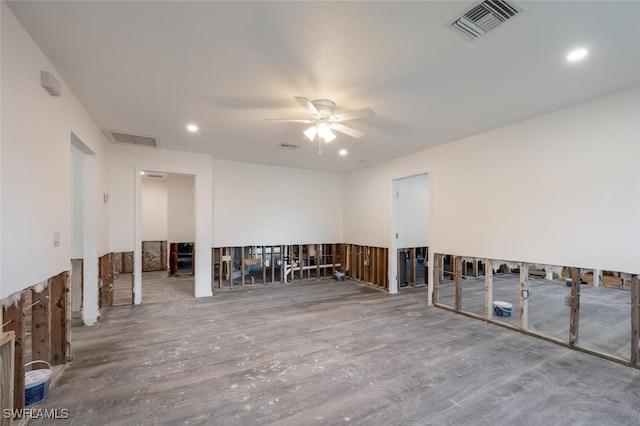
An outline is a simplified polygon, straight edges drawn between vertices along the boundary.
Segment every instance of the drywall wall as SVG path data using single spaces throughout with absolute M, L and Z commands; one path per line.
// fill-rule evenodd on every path
M 166 179 L 150 178 L 143 177 L 141 181 L 141 200 L 142 224 L 141 237 L 143 241 L 163 241 L 167 240 L 168 219 L 168 191 Z
M 640 157 L 640 87 L 628 90 L 381 164 L 365 168 L 345 175 L 344 214 L 345 240 L 357 244 L 389 246 L 390 237 L 392 180 L 397 176 L 429 168 L 432 216 L 430 245 L 434 251 L 443 253 L 640 273 L 640 196 L 640 175 L 637 171 L 637 162 Z
M 97 256 L 108 252 L 109 234 L 108 206 L 103 201 L 103 194 L 108 192 L 108 153 L 104 136 L 51 63 L 40 50 L 3 1 L 2 4 L 0 33 L 1 45 L 1 144 L 2 156 L 1 160 L 2 208 L 1 216 L 2 246 L 0 298 L 39 283 L 70 268 L 71 248 L 71 152 L 70 148 L 72 132 L 93 151 L 91 162 L 92 177 L 88 191 L 93 212 L 90 222 L 93 226 L 93 251 Z M 40 70 L 48 70 L 60 81 L 62 93 L 60 97 L 51 97 L 40 85 Z M 57 230 L 60 234 L 60 246 L 53 246 L 53 236 Z M 97 273 L 94 283 L 84 281 L 86 286 L 97 285 Z
M 141 214 L 139 205 L 141 194 L 141 179 L 140 171 L 151 171 L 195 175 L 195 242 L 196 258 L 202 260 L 196 263 L 194 295 L 198 297 L 211 295 L 211 240 L 213 224 L 212 207 L 212 178 L 212 158 L 208 155 L 131 146 L 110 144 L 111 166 L 111 195 L 110 199 L 111 219 L 111 245 L 114 252 L 134 251 L 134 303 L 142 303 L 141 280 L 141 255 L 140 251 L 141 233 Z
M 395 212 L 395 228 L 394 235 L 396 239 L 397 248 L 408 248 L 428 246 L 428 228 L 429 224 L 428 207 L 428 174 L 423 174 L 394 180 L 393 201 L 392 201 Z
M 84 255 L 84 242 L 83 244 L 84 234 L 83 229 L 84 225 L 83 204 L 84 206 L 83 189 L 83 153 L 74 145 L 70 143 L 71 157 L 71 240 L 71 259 L 82 259 Z
M 342 204 L 343 178 L 341 174 L 312 171 L 219 160 L 214 160 L 214 246 L 232 246 L 274 244 L 322 243 L 342 242 Z
M 171 243 L 184 242 L 195 242 L 195 222 L 194 199 L 194 177 L 189 175 L 175 174 L 167 174 L 168 218 L 168 240 Z

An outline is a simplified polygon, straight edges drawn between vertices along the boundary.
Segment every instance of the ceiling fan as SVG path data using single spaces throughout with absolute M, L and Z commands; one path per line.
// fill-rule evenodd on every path
M 312 142 L 318 136 L 319 149 L 323 140 L 326 143 L 331 142 L 336 137 L 332 130 L 340 132 L 355 138 L 361 138 L 365 133 L 342 124 L 340 122 L 367 117 L 374 115 L 374 111 L 370 108 L 355 110 L 334 114 L 336 104 L 332 101 L 324 99 L 318 99 L 312 101 L 305 97 L 294 97 L 305 109 L 312 117 L 311 119 L 266 119 L 266 121 L 295 122 L 314 124 L 302 133 Z

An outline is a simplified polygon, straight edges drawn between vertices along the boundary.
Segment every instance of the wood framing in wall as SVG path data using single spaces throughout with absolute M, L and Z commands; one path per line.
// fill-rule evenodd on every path
M 640 365 L 639 347 L 640 345 L 640 280 L 638 275 L 635 275 L 631 281 L 631 353 L 630 360 L 633 365 Z
M 67 360 L 70 342 L 68 341 L 69 337 L 68 302 L 69 285 L 68 280 L 69 275 L 66 271 L 58 275 L 49 279 L 49 284 L 51 303 L 51 317 L 50 321 L 51 325 L 51 365 L 57 365 L 64 364 Z
M 638 275 L 632 273 L 601 271 L 592 269 L 551 265 L 543 265 L 536 268 L 525 262 L 486 259 L 482 261 L 467 257 L 468 267 L 464 278 L 463 257 L 434 253 L 434 265 L 442 265 L 443 275 L 437 270 L 434 275 L 437 279 L 433 289 L 434 304 L 440 307 L 547 339 L 571 348 L 636 367 L 640 367 L 640 284 Z M 630 284 L 613 287 L 603 286 L 597 276 L 612 276 Z M 474 268 L 479 273 L 481 266 L 485 276 L 472 277 Z M 454 277 L 453 283 L 447 279 L 447 274 Z M 501 272 L 495 277 L 494 268 Z M 568 308 L 557 309 L 562 304 Z M 591 277 L 590 282 L 583 277 Z M 463 305 L 462 296 L 467 301 Z
M 70 319 L 71 315 L 69 295 L 69 271 L 65 271 L 40 284 L 24 290 L 19 294 L 16 302 L 3 308 L 3 317 L 5 321 L 3 329 L 14 333 L 13 407 L 17 409 L 24 408 L 25 400 L 25 361 L 29 359 L 46 361 L 53 365 L 63 364 L 71 359 L 70 328 Z M 28 352 L 29 345 L 26 339 L 30 335 L 30 352 Z M 28 306 L 27 299 L 31 302 Z
M 25 400 L 25 393 L 24 395 L 25 384 L 24 380 L 25 376 L 24 363 L 25 365 L 25 331 L 24 316 L 26 305 L 26 300 L 25 291 L 23 291 L 16 302 L 3 309 L 3 318 L 5 322 L 4 331 L 12 331 L 15 333 L 14 354 L 14 384 L 13 407 L 17 409 L 24 408 Z
M 459 256 L 455 256 L 453 264 L 453 271 L 455 279 L 455 298 L 454 307 L 456 311 L 461 310 L 462 304 L 462 258 Z
M 14 402 L 14 372 L 15 342 L 15 334 L 12 330 L 8 332 L 0 332 L 0 406 L 4 409 L 9 409 L 13 408 Z M 12 418 L 4 415 L 0 415 L 0 426 L 8 426 L 12 424 Z
M 344 269 L 341 255 L 345 250 L 342 244 L 334 244 L 316 243 L 312 244 L 300 244 L 283 246 L 265 245 L 230 247 L 212 247 L 212 289 L 230 289 L 236 287 L 240 280 L 240 287 L 259 284 L 265 285 L 313 279 L 327 278 L 334 279 L 335 273 Z M 373 277 L 373 270 L 370 266 L 369 274 Z M 363 268 L 360 273 L 365 273 Z M 385 283 L 381 278 L 380 282 Z
M 580 274 L 578 268 L 572 268 L 571 273 L 572 283 L 570 295 L 571 304 L 570 321 L 569 341 L 569 345 L 574 346 L 578 344 L 579 322 L 579 318 L 580 302 L 579 297 L 580 293 Z
M 99 296 L 99 307 L 102 311 L 101 314 L 103 314 L 105 309 L 107 309 L 113 305 L 114 294 L 113 289 L 114 285 L 112 267 L 113 263 L 112 254 L 108 253 L 99 258 L 99 277 L 100 281 Z
M 32 288 L 32 304 L 31 308 L 32 324 L 32 333 L 31 337 L 32 347 L 32 360 L 43 360 L 51 363 L 51 306 L 50 287 L 48 284 L 45 288 L 38 292 Z
M 375 287 L 388 290 L 388 249 L 379 247 L 363 246 L 352 244 L 340 244 L 337 248 L 338 257 L 341 259 L 340 264 L 346 266 L 343 272 L 352 280 L 375 286 Z

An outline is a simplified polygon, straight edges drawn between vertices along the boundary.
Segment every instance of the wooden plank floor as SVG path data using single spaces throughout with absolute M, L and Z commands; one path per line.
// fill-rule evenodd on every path
M 39 408 L 69 410 L 69 420 L 56 420 L 54 424 L 93 425 L 208 424 L 219 425 L 280 424 L 284 425 L 337 424 L 381 425 L 535 425 L 550 424 L 637 425 L 640 421 L 640 371 L 541 340 L 427 305 L 425 291 L 407 289 L 393 296 L 353 282 L 315 281 L 215 293 L 210 299 L 192 298 L 192 278 L 168 278 L 163 274 L 144 274 L 143 305 L 113 307 L 95 327 L 77 327 L 72 331 L 75 358 Z M 32 424 L 51 424 L 45 420 L 34 420 Z

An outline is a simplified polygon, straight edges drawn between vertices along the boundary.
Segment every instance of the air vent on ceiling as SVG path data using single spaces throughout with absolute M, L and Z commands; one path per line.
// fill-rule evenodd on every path
M 479 38 L 500 24 L 515 16 L 523 11 L 523 7 L 514 1 L 498 0 L 486 0 L 481 3 L 473 7 L 452 23 L 451 26 L 461 31 L 473 39 Z
M 109 138 L 112 142 L 116 143 L 152 147 L 158 147 L 158 143 L 156 137 L 141 135 L 133 134 L 110 130 L 105 130 L 105 133 Z
M 278 146 L 278 147 L 282 149 L 293 150 L 298 148 L 299 146 L 299 145 L 284 143 L 283 143 Z

